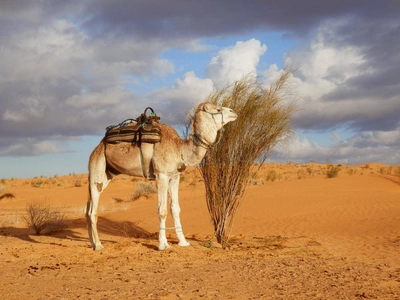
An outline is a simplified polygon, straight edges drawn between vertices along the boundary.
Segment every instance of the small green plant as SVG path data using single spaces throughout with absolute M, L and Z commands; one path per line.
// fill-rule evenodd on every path
M 64 213 L 55 208 L 51 207 L 46 201 L 37 201 L 35 200 L 28 204 L 25 210 L 27 214 L 22 217 L 26 223 L 28 227 L 31 227 L 35 232 L 38 236 L 44 229 L 48 229 L 50 231 L 54 231 L 58 230 L 64 226 L 66 217 Z
M 157 190 L 154 185 L 153 186 L 150 182 L 146 182 L 140 181 L 136 183 L 136 190 L 133 195 L 132 194 L 131 200 L 136 200 L 142 196 L 148 196 L 149 194 L 153 194 L 157 192 Z
M 326 173 L 327 178 L 333 178 L 337 177 L 340 170 L 340 165 L 335 165 L 337 166 L 331 165 L 329 165 L 327 170 Z

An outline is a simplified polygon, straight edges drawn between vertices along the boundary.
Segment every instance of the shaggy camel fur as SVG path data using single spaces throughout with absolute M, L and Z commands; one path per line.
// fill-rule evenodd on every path
M 178 200 L 178 193 L 180 174 L 187 166 L 193 166 L 200 163 L 209 148 L 216 140 L 218 132 L 223 126 L 229 122 L 236 120 L 237 116 L 230 108 L 218 107 L 208 101 L 199 105 L 194 115 L 191 127 L 191 133 L 188 140 L 182 140 L 173 128 L 164 124 L 160 124 L 161 138 L 160 142 L 155 144 L 142 144 L 143 157 L 141 159 L 140 150 L 137 145 L 125 142 L 114 144 L 109 144 L 103 139 L 90 155 L 89 164 L 89 197 L 86 210 L 86 219 L 90 241 L 94 250 L 100 250 L 104 249 L 99 239 L 97 228 L 97 212 L 100 195 L 113 177 L 119 174 L 125 174 L 138 177 L 144 177 L 145 173 L 156 179 L 158 194 L 158 209 L 160 226 L 158 250 L 163 250 L 170 247 L 167 241 L 166 234 L 167 201 L 169 193 L 171 200 L 171 211 L 174 222 L 174 227 L 180 246 L 189 246 L 184 236 L 180 219 L 180 208 Z

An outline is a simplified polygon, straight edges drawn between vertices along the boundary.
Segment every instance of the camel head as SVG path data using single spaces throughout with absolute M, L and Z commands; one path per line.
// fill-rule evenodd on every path
M 217 130 L 221 129 L 224 125 L 232 121 L 236 120 L 238 116 L 237 115 L 233 110 L 227 107 L 218 106 L 210 102 L 204 102 L 199 105 L 196 114 L 201 113 L 202 115 L 202 119 L 208 119 L 209 124 L 212 125 L 211 124 L 215 125 Z

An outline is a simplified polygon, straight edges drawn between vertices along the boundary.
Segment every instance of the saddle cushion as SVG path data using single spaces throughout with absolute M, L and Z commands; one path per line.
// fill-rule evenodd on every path
M 124 121 L 117 125 L 111 125 L 106 128 L 105 141 L 108 143 L 115 143 L 126 142 L 135 143 L 139 145 L 142 143 L 152 143 L 152 144 L 160 142 L 161 137 L 160 136 L 161 132 L 158 123 L 160 117 L 157 116 L 152 108 L 149 107 L 145 109 L 143 114 L 136 119 L 128 119 Z M 148 117 L 146 113 L 149 109 L 152 113 Z
M 138 123 L 112 129 L 106 132 L 105 139 L 107 143 L 117 143 L 121 142 L 140 143 L 152 143 L 152 144 L 160 142 L 160 128 L 155 124 L 146 124 L 143 126 Z

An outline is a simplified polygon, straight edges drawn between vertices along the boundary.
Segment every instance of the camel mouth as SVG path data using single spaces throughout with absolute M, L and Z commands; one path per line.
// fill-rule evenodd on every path
M 236 113 L 232 112 L 230 112 L 229 118 L 233 119 L 230 121 L 235 121 L 238 117 L 238 115 Z

